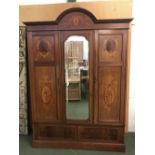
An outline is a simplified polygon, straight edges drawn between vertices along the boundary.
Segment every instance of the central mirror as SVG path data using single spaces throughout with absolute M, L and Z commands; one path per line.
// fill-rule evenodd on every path
M 66 119 L 71 120 L 87 120 L 89 117 L 89 47 L 87 39 L 83 36 L 78 36 L 74 35 L 74 36 L 67 37 L 69 38 L 65 41 L 64 57 L 65 65 L 65 93 L 66 115 Z

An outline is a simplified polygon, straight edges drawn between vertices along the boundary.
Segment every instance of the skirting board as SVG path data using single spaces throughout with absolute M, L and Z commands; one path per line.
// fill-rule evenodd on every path
M 95 150 L 106 151 L 110 151 L 125 152 L 125 144 L 104 143 L 96 142 L 84 142 L 66 141 L 62 140 L 58 141 L 59 140 L 54 141 L 53 139 L 53 141 L 49 140 L 33 140 L 32 142 L 32 146 L 34 147 L 49 148 L 49 147 L 52 148 L 59 148 L 74 149 L 78 149 Z

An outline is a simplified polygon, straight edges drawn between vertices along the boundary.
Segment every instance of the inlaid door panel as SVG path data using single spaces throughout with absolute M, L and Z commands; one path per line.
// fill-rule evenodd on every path
M 28 32 L 28 49 L 29 67 L 30 89 L 31 93 L 32 112 L 33 110 L 32 121 L 35 122 L 53 122 L 60 121 L 61 114 L 62 114 L 60 106 L 60 96 L 59 98 L 58 95 L 58 91 L 59 93 L 59 97 L 61 94 L 61 93 L 59 89 L 60 87 L 60 79 L 59 81 L 60 73 L 60 55 L 58 43 L 58 32 L 52 31 L 38 31 L 34 32 Z
M 98 86 L 99 90 L 98 94 L 99 102 L 98 100 L 99 105 L 98 115 L 99 122 L 119 122 L 120 116 L 120 110 L 121 92 L 121 68 L 119 67 L 101 67 L 103 68 L 99 68 L 99 79 Z
M 114 35 L 110 34 L 101 34 L 97 37 L 99 37 L 99 62 L 121 62 L 122 46 L 122 35 L 118 34 Z
M 95 31 L 95 49 L 96 47 L 95 58 L 95 83 L 94 87 L 95 89 L 95 99 L 94 108 L 95 110 L 94 115 L 94 119 L 95 123 L 105 124 L 122 125 L 124 122 L 124 116 L 125 94 L 125 86 L 126 70 L 125 72 L 126 66 L 126 47 L 125 45 L 127 40 L 125 39 L 126 37 L 126 32 L 122 30 L 97 30 L 99 31 Z
M 35 61 L 54 61 L 55 59 L 55 52 L 56 48 L 55 47 L 57 42 L 56 40 L 57 38 L 56 33 L 50 32 L 46 33 L 46 32 L 41 33 L 43 32 L 38 33 L 37 31 L 37 33 L 33 33 L 32 44 L 33 44 L 34 58 Z
M 35 84 L 36 96 L 35 112 L 35 119 L 41 121 L 41 120 L 44 121 L 48 120 L 51 121 L 57 120 L 57 93 L 56 80 L 56 76 L 53 76 L 56 74 L 55 69 L 54 67 L 36 67 L 35 70 Z

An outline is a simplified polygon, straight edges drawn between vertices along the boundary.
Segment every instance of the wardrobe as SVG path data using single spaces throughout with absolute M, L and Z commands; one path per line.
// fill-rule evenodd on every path
M 33 22 L 25 22 L 27 34 L 27 49 L 28 71 L 29 82 L 30 108 L 32 119 L 32 126 L 33 134 L 32 143 L 33 147 L 69 148 L 76 149 L 90 149 L 97 150 L 120 151 L 125 151 L 125 147 L 124 140 L 126 96 L 127 78 L 127 62 L 128 36 L 131 19 L 113 19 L 99 20 L 90 12 L 82 8 L 70 8 L 61 13 L 55 21 Z

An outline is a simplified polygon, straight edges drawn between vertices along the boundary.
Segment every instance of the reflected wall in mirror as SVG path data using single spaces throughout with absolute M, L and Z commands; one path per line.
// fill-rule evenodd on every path
M 65 52 L 64 56 L 65 66 L 65 97 L 66 103 L 65 101 L 66 107 L 66 119 L 71 120 L 87 120 L 89 117 L 89 49 L 88 42 L 86 38 L 82 36 L 77 36 L 73 35 L 75 36 L 70 36 L 65 42 L 65 46 L 64 52 Z

